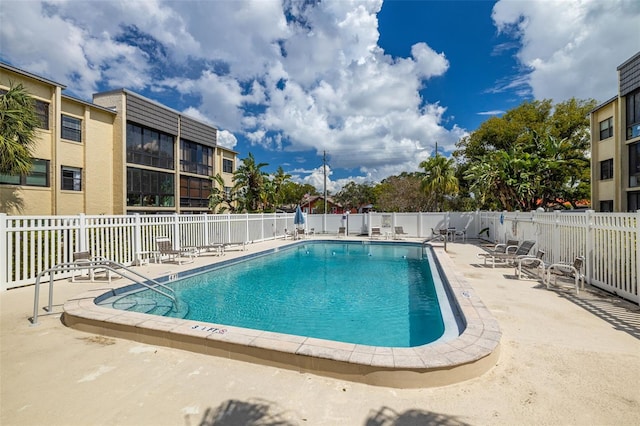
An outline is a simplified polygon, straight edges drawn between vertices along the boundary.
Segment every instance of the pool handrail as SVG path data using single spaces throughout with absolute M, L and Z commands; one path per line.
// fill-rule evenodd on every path
M 38 316 L 39 290 L 41 278 L 49 272 L 49 292 L 48 305 L 46 309 L 51 314 L 53 302 L 53 294 L 54 272 L 64 272 L 91 269 L 106 269 L 119 275 L 168 298 L 172 301 L 174 312 L 178 310 L 178 303 L 177 298 L 173 289 L 157 281 L 116 262 L 108 260 L 100 260 L 87 263 L 69 262 L 61 263 L 40 272 L 37 277 L 35 283 L 34 306 L 33 317 L 29 319 L 32 325 L 37 325 Z M 123 272 L 123 270 L 143 279 L 142 281 Z M 155 287 L 161 287 L 168 292 L 160 290 Z M 148 282 L 152 282 L 151 286 Z

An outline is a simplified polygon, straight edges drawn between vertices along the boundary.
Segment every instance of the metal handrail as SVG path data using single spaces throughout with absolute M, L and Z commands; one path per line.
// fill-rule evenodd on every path
M 105 269 L 116 273 L 122 277 L 130 280 L 168 298 L 172 301 L 174 312 L 178 310 L 178 302 L 173 289 L 157 281 L 131 269 L 119 263 L 107 260 L 95 260 L 91 261 L 61 263 L 45 270 L 41 271 L 36 278 L 34 300 L 34 308 L 33 317 L 29 319 L 33 325 L 37 325 L 40 281 L 43 275 L 49 273 L 49 294 L 47 311 L 51 313 L 53 302 L 53 293 L 54 273 L 89 269 Z M 147 281 L 142 281 L 121 271 L 126 271 Z M 155 287 L 161 287 L 167 290 L 167 293 Z M 152 285 L 146 284 L 151 281 Z

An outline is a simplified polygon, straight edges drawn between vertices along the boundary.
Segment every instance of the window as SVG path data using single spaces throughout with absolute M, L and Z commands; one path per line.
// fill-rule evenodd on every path
M 608 160 L 601 161 L 600 164 L 600 179 L 603 180 L 612 179 L 613 177 L 613 159 L 606 159 Z
M 613 136 L 613 118 L 611 117 L 599 123 L 600 127 L 600 140 L 606 139 Z
M 180 161 L 181 171 L 209 176 L 213 176 L 213 148 L 181 139 L 181 150 Z
M 174 137 L 170 135 L 131 123 L 127 123 L 127 162 L 149 166 L 173 170 L 174 168 Z
M 63 166 L 61 168 L 61 190 L 78 191 L 82 191 L 82 169 L 78 168 Z
M 223 172 L 226 173 L 233 173 L 233 160 L 223 159 Z
M 169 173 L 165 173 L 148 170 L 144 170 L 131 167 L 127 167 L 127 206 L 175 207 L 174 182 L 174 175 Z
M 640 186 L 640 142 L 629 145 L 629 187 L 633 187 Z
M 35 109 L 36 115 L 40 121 L 40 128 L 47 130 L 49 129 L 49 103 L 43 101 L 35 100 Z
M 631 93 L 626 96 L 626 132 L 627 130 L 626 139 L 628 140 L 636 137 L 640 137 L 640 90 L 635 90 L 637 91 Z
M 602 200 L 604 201 L 600 201 L 600 207 L 599 211 L 602 212 L 613 212 L 613 200 Z
M 640 210 L 640 191 L 637 191 L 633 192 L 629 192 L 627 196 L 627 200 L 628 202 L 627 204 L 629 213 L 630 212 L 634 212 L 638 210 Z
M 187 176 L 181 176 L 180 181 L 180 203 L 181 207 L 208 207 L 209 203 L 209 196 L 211 193 L 212 183 L 210 179 L 204 179 Z
M 34 159 L 31 172 L 26 175 L 17 176 L 0 174 L 0 184 L 19 185 L 30 186 L 49 187 L 49 160 Z
M 81 133 L 81 128 L 82 120 L 69 116 L 63 115 L 62 116 L 61 138 L 78 142 L 82 142 Z

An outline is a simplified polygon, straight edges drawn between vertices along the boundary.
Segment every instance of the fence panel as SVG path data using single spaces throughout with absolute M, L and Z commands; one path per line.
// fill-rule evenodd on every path
M 33 284 L 38 273 L 55 265 L 72 261 L 74 252 L 85 251 L 128 265 L 136 261 L 141 253 L 155 250 L 155 239 L 160 236 L 170 237 L 176 247 L 205 245 L 213 243 L 240 243 L 277 238 L 284 235 L 285 229 L 293 230 L 293 214 L 153 215 L 107 216 L 9 216 L 0 213 L 0 289 L 4 290 L 22 285 Z M 319 235 L 324 230 L 328 235 L 337 234 L 338 227 L 347 226 L 351 235 L 367 234 L 372 226 L 383 226 L 390 231 L 398 225 L 410 236 L 423 238 L 431 235 L 431 229 L 450 227 L 467 230 L 467 237 L 501 242 L 510 238 L 535 240 L 537 248 L 544 251 L 546 263 L 571 262 L 576 256 L 585 256 L 587 282 L 640 304 L 638 280 L 640 269 L 640 211 L 633 213 L 563 213 L 562 212 L 509 212 L 378 213 L 341 215 L 306 215 L 306 229 L 314 228 Z M 68 277 L 70 272 L 55 273 L 55 279 Z

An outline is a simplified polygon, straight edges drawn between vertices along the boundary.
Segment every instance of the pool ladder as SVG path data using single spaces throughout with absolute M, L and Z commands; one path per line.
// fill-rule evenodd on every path
M 98 260 L 84 263 L 71 262 L 59 264 L 40 272 L 36 278 L 34 300 L 34 306 L 33 317 L 29 319 L 33 325 L 37 325 L 38 321 L 38 313 L 39 295 L 41 279 L 45 274 L 49 273 L 49 289 L 48 306 L 44 309 L 50 314 L 52 314 L 54 274 L 57 272 L 64 272 L 80 270 L 104 270 L 115 273 L 165 297 L 169 298 L 172 302 L 174 312 L 178 312 L 178 301 L 173 289 L 157 281 L 131 269 L 119 263 L 108 260 Z M 162 290 L 157 288 L 161 286 Z

